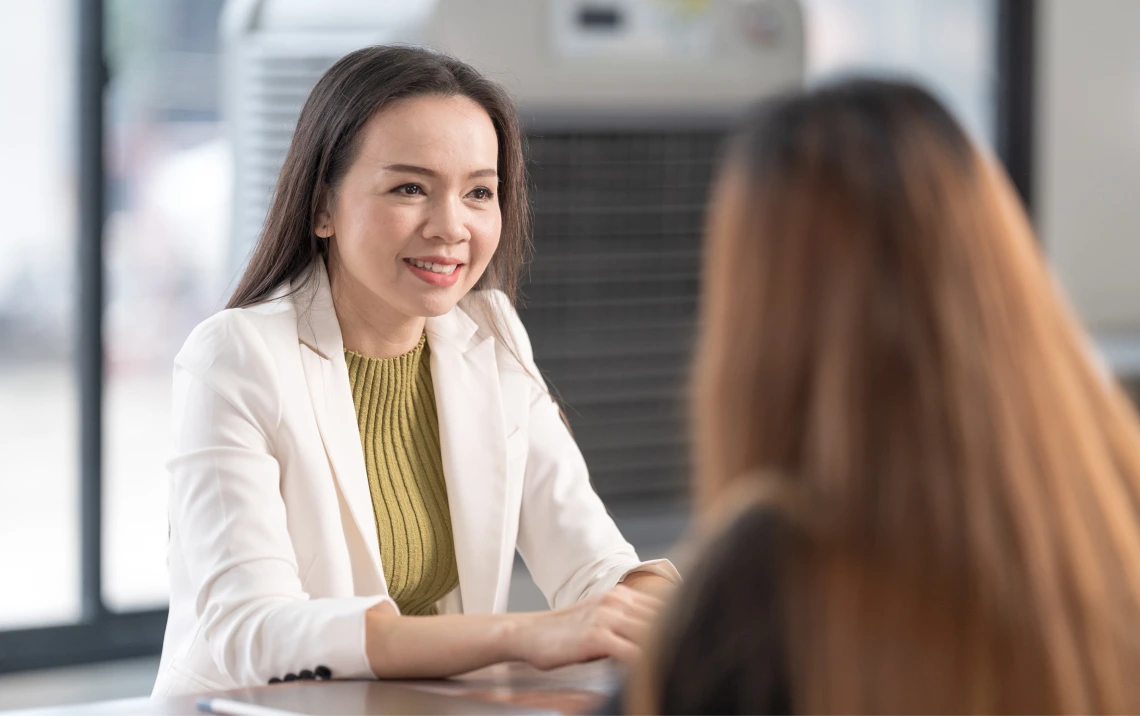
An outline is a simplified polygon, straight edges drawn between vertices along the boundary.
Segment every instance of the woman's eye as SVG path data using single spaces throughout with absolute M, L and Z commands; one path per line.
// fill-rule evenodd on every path
M 483 201 L 491 199 L 493 195 L 489 189 L 482 187 L 474 189 L 471 193 L 471 196 L 477 200 Z
M 415 196 L 423 193 L 422 189 L 419 185 L 413 184 L 405 184 L 394 189 L 394 192 L 407 196 Z

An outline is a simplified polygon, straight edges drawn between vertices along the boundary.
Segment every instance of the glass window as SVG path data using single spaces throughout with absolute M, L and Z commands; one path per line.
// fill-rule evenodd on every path
M 122 611 L 163 605 L 166 599 L 167 477 L 164 465 L 169 453 L 171 364 L 191 328 L 223 305 L 234 278 L 228 244 L 232 179 L 230 159 L 220 120 L 218 22 L 223 0 L 107 0 L 107 25 L 112 81 L 108 97 L 108 196 L 110 212 L 105 239 L 108 299 L 105 320 L 107 363 L 104 416 L 104 597 L 111 608 Z M 993 136 L 994 51 L 996 16 L 994 0 L 804 0 L 810 80 L 855 70 L 912 74 L 942 95 L 972 131 L 984 140 Z
M 231 276 L 226 272 L 229 193 L 229 161 L 219 121 L 218 21 L 222 0 L 120 0 L 107 3 L 108 52 L 112 79 L 108 94 L 108 198 L 110 209 L 105 238 L 108 301 L 105 314 L 106 373 L 104 419 L 104 599 L 111 610 L 124 611 L 165 606 L 167 599 L 167 476 L 165 465 L 170 449 L 172 360 L 195 325 L 223 306 Z
M 0 47 L 0 95 L 8 99 L 0 117 L 0 152 L 6 168 L 0 174 L 0 212 L 7 220 L 0 237 L 0 389 L 0 545 L 0 571 L 4 584 L 20 587 L 0 589 L 0 629 L 74 621 L 80 616 L 79 552 L 78 391 L 74 357 L 75 256 L 76 252 L 74 29 L 74 0 L 0 0 L 0 14 L 10 29 Z
M 918 80 L 941 97 L 976 138 L 993 147 L 996 125 L 995 111 L 997 20 L 996 0 L 801 0 L 804 13 L 807 49 L 807 71 L 809 82 L 851 72 L 902 75 Z

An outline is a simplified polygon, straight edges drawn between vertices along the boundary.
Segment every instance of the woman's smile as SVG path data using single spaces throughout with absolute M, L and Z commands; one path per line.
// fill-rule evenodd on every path
M 458 262 L 453 259 L 448 259 L 440 257 L 428 257 L 423 259 L 417 258 L 403 258 L 404 263 L 413 274 L 422 280 L 433 285 L 443 287 L 449 287 L 453 285 L 459 280 L 464 264 Z

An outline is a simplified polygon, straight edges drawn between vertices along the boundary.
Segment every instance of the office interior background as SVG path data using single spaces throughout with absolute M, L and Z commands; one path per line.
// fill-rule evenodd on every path
M 148 694 L 165 625 L 167 472 L 172 359 L 194 325 L 223 306 L 254 240 L 290 127 L 309 86 L 336 57 L 360 45 L 396 40 L 441 45 L 489 71 L 519 95 L 531 147 L 537 250 L 522 312 L 541 365 L 561 394 L 599 491 L 635 545 L 652 557 L 669 552 L 685 528 L 684 387 L 698 290 L 700 222 L 720 139 L 740 104 L 770 92 L 852 73 L 911 77 L 935 91 L 1007 168 L 1025 199 L 1059 280 L 1111 369 L 1129 383 L 1140 373 L 1140 4 L 1123 0 L 501 0 L 471 4 L 495 30 L 495 55 L 477 22 L 459 33 L 446 16 L 460 5 L 446 0 L 301 2 L 296 0 L 0 0 L 0 209 L 8 224 L 0 234 L 0 633 L 0 709 Z M 561 103 L 542 73 L 589 66 L 598 82 L 580 81 Z M 511 608 L 542 607 L 520 568 Z M 727 16 L 735 19 L 740 47 L 726 49 L 716 34 Z M 486 68 L 497 56 L 527 65 Z

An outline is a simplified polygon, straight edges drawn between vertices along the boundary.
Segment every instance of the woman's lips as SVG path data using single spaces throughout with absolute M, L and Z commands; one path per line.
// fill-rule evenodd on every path
M 429 268 L 422 268 L 413 263 L 413 259 L 404 259 L 405 266 L 416 276 L 427 283 L 440 287 L 449 287 L 454 285 L 459 279 L 461 271 L 465 268 L 465 264 L 451 264 L 443 265 L 422 261 L 418 263 L 427 263 L 439 267 L 449 268 L 455 266 L 449 273 L 442 273 L 437 270 L 433 271 Z

